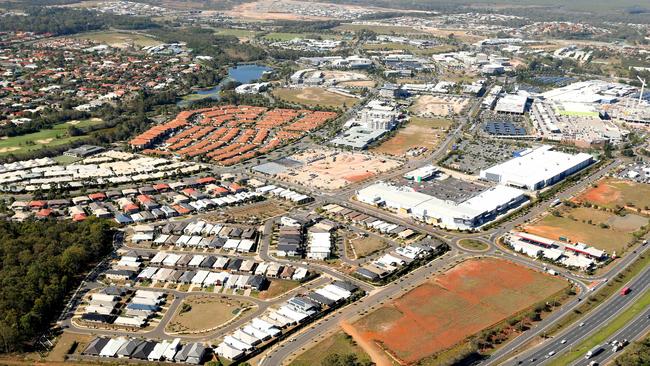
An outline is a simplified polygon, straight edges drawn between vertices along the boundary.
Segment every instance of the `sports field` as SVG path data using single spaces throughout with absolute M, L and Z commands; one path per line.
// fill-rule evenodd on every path
M 54 147 L 63 145 L 89 137 L 85 135 L 77 136 L 69 136 L 68 129 L 72 126 L 82 129 L 94 126 L 103 122 L 97 119 L 92 119 L 80 121 L 72 121 L 56 125 L 49 129 L 45 129 L 38 132 L 12 137 L 7 137 L 0 139 L 0 156 L 11 154 L 19 155 L 39 150 L 48 147 Z
M 226 298 L 221 296 L 195 295 L 185 299 L 167 326 L 165 331 L 185 334 L 190 333 L 199 333 L 208 331 L 217 327 L 229 321 L 246 308 L 253 304 L 245 301 Z
M 355 323 L 354 327 L 364 344 L 372 343 L 381 345 L 384 351 L 406 364 L 413 363 L 453 346 L 470 336 L 538 303 L 569 286 L 564 280 L 531 270 L 507 261 L 491 258 L 468 260 L 412 290 L 400 298 L 387 304 Z
M 650 210 L 650 185 L 624 180 L 613 178 L 605 178 L 597 182 L 597 186 L 589 189 L 577 197 L 574 201 L 579 202 L 589 202 L 598 206 L 609 208 L 623 207 L 627 206 L 641 209 L 646 211 Z
M 90 32 L 77 35 L 76 38 L 83 39 L 87 39 L 98 43 L 107 44 L 114 47 L 119 47 L 121 48 L 126 47 L 132 44 L 137 47 L 155 46 L 163 43 L 150 36 L 133 32 L 109 31 L 103 31 L 101 32 Z
M 624 252 L 627 244 L 632 241 L 634 232 L 638 230 L 644 225 L 648 224 L 648 219 L 635 214 L 629 214 L 621 216 L 593 208 L 580 207 L 559 210 L 561 216 L 556 216 L 552 214 L 548 214 L 538 221 L 523 228 L 526 232 L 559 241 L 560 236 L 574 242 L 581 242 L 599 249 L 604 250 L 611 254 L 615 251 L 619 255 Z
M 371 150 L 375 152 L 396 156 L 404 156 L 409 150 L 419 148 L 425 148 L 429 151 L 433 150 L 445 136 L 447 131 L 452 124 L 452 120 L 437 118 L 432 118 L 412 117 L 405 127 L 398 129 L 395 135 L 378 146 Z
M 400 35 L 409 34 L 424 34 L 424 31 L 418 30 L 412 27 L 402 26 L 379 25 L 353 24 L 344 24 L 337 27 L 333 28 L 334 31 L 345 32 L 356 32 L 361 30 L 365 30 L 372 31 L 378 34 L 389 34 L 387 35 L 396 34 Z
M 329 91 L 323 88 L 313 87 L 309 87 L 305 88 L 282 88 L 274 89 L 272 93 L 275 97 L 290 103 L 292 103 L 309 106 L 318 106 L 339 108 L 352 106 L 360 101 L 359 99 L 342 95 L 340 94 Z

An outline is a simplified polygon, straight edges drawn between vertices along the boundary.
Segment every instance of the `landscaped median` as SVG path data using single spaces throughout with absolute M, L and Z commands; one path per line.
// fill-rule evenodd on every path
M 629 307 L 596 333 L 590 337 L 582 341 L 577 347 L 573 348 L 571 352 L 566 353 L 553 360 L 550 364 L 552 366 L 556 365 L 561 366 L 567 365 L 585 354 L 589 350 L 599 344 L 603 343 L 619 330 L 631 321 L 647 308 L 650 304 L 650 291 L 646 291 L 640 298 Z

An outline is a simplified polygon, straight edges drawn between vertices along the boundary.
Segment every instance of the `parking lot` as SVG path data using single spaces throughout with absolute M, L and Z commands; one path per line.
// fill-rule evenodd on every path
M 435 197 L 440 199 L 449 200 L 457 203 L 461 203 L 485 190 L 487 187 L 483 185 L 472 182 L 461 180 L 453 177 L 443 176 L 442 179 L 431 179 L 424 181 L 418 182 L 401 178 L 397 179 L 397 184 L 408 186 L 419 192 L 421 192 Z
M 513 157 L 513 153 L 524 149 L 531 146 L 523 142 L 512 142 L 498 141 L 487 139 L 466 139 L 457 144 L 453 145 L 451 153 L 442 161 L 441 165 L 455 170 L 470 174 L 478 174 L 480 170 L 487 168 L 505 161 Z

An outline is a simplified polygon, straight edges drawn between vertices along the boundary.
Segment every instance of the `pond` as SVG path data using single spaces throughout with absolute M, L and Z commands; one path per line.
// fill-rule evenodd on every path
M 266 71 L 270 71 L 272 69 L 264 65 L 248 64 L 244 64 L 228 68 L 228 76 L 221 81 L 218 85 L 208 88 L 198 90 L 188 95 L 176 104 L 180 107 L 185 107 L 193 101 L 199 100 L 207 98 L 218 99 L 222 84 L 229 80 L 234 80 L 240 83 L 249 83 L 260 78 Z

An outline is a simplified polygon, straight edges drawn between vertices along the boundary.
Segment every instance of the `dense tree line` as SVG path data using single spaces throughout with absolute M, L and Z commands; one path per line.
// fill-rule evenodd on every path
M 167 43 L 178 42 L 185 42 L 188 48 L 192 49 L 195 55 L 213 56 L 213 63 L 220 65 L 231 63 L 259 60 L 265 58 L 266 54 L 263 49 L 247 43 L 240 43 L 237 37 L 230 35 L 222 35 L 214 34 L 214 30 L 196 27 L 189 28 L 163 28 L 152 31 L 151 34 L 162 41 Z
M 89 265 L 110 252 L 112 236 L 111 226 L 108 221 L 91 218 L 84 222 L 78 223 L 55 221 L 30 221 L 19 223 L 0 221 L 0 352 L 10 352 L 25 349 L 33 338 L 48 327 L 57 314 L 62 309 L 66 295 L 77 286 L 81 279 L 81 274 L 88 269 Z
M 283 32 L 306 33 L 312 32 L 316 33 L 321 32 L 325 30 L 329 30 L 338 26 L 342 23 L 337 20 L 325 20 L 313 21 L 291 20 L 277 20 L 273 23 L 279 28 L 275 31 Z
M 29 16 L 19 16 L 19 15 L 3 17 L 0 23 L 0 31 L 26 31 L 38 33 L 51 33 L 57 35 L 65 35 L 114 27 L 124 29 L 142 29 L 158 27 L 158 24 L 144 17 L 125 16 L 99 13 L 84 9 L 37 7 L 32 7 L 25 10 Z

